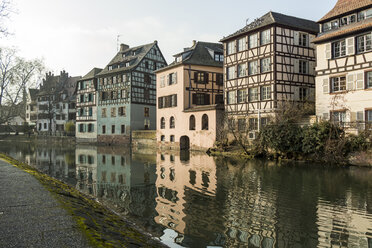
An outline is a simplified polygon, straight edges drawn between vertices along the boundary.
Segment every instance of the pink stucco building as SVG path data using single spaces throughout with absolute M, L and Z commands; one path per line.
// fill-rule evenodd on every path
M 157 141 L 159 146 L 163 146 L 184 149 L 205 150 L 213 146 L 218 137 L 219 130 L 222 125 L 223 113 L 223 45 L 218 43 L 198 42 L 194 41 L 192 47 L 186 48 L 181 53 L 174 55 L 175 59 L 170 65 L 156 71 L 157 85 Z

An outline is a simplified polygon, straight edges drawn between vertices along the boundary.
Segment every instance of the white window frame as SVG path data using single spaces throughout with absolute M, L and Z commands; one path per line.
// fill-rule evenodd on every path
M 254 75 L 258 73 L 258 60 L 253 60 L 255 61 L 250 61 L 248 64 L 249 69 L 248 74 L 250 75 Z
M 243 51 L 247 49 L 247 45 L 245 44 L 247 44 L 246 39 L 246 37 L 241 37 L 243 38 L 238 39 L 237 44 L 238 42 L 237 51 L 239 52 Z
M 308 74 L 309 72 L 309 62 L 305 60 L 299 60 L 299 73 L 302 74 Z
M 229 104 L 235 104 L 236 102 L 236 91 L 234 90 L 232 91 L 228 91 L 227 93 L 228 97 L 227 102 Z
M 356 37 L 357 49 L 357 53 L 363 53 L 372 50 L 372 34 L 370 33 L 369 33 Z
M 248 92 L 249 96 L 249 101 L 252 102 L 259 101 L 259 87 L 252 87 L 254 88 L 249 88 Z
M 236 76 L 241 77 L 245 77 L 247 74 L 247 64 L 245 63 L 241 63 L 243 64 L 238 64 L 237 71 L 238 75 Z
M 260 36 L 260 43 L 261 47 L 263 45 L 269 44 L 271 41 L 271 29 L 266 29 L 268 30 L 261 31 Z
M 258 33 L 256 33 L 249 36 L 249 49 L 255 48 L 258 47 Z
M 337 58 L 341 57 L 346 56 L 346 40 L 341 40 L 332 43 L 332 52 L 333 58 Z
M 261 101 L 268 100 L 272 99 L 271 98 L 271 85 L 267 86 L 261 86 Z
M 344 76 L 340 76 L 338 77 L 334 77 L 330 78 L 331 84 L 331 92 L 333 93 L 337 92 L 341 92 L 346 91 L 346 77 Z
M 235 53 L 236 52 L 235 45 L 236 41 L 231 41 L 227 43 L 227 55 L 230 55 Z
M 247 98 L 247 90 L 245 89 L 241 89 L 237 91 L 237 103 L 245 103 Z
M 231 67 L 227 67 L 227 79 L 229 80 L 234 79 L 236 78 L 235 71 L 235 66 L 229 66 Z
M 265 58 L 264 58 L 260 60 L 260 67 L 261 73 L 263 73 L 270 72 L 271 70 L 271 58 L 269 57 Z

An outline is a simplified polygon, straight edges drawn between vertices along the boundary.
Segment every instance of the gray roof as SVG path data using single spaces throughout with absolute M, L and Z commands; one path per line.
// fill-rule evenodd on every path
M 240 35 L 246 33 L 274 24 L 279 24 L 285 26 L 291 27 L 295 29 L 301 30 L 316 34 L 319 32 L 319 25 L 315 22 L 310 20 L 299 18 L 278 13 L 271 11 L 247 25 L 243 28 L 232 34 L 220 40 L 223 42 L 232 38 Z
M 85 76 L 80 79 L 81 81 L 86 80 L 92 79 L 104 69 L 98 68 L 93 68 L 92 70 L 88 72 Z
M 223 67 L 223 62 L 215 61 L 214 56 L 209 52 L 217 52 L 223 54 L 223 45 L 220 43 L 216 43 L 197 41 L 193 46 L 189 48 L 185 48 L 183 52 L 174 55 L 174 57 L 183 56 L 182 61 L 177 62 L 175 61 L 168 65 L 156 71 L 162 71 L 182 64 L 191 65 L 211 66 L 216 67 Z
M 39 93 L 39 89 L 37 89 L 29 88 L 30 98 L 31 96 L 31 101 L 35 101 L 37 98 L 37 94 Z
M 129 71 L 138 66 L 139 64 L 145 56 L 151 49 L 153 46 L 157 45 L 157 44 L 156 40 L 155 42 L 148 44 L 130 48 L 124 50 L 120 50 L 104 69 L 99 73 L 98 72 L 97 76 L 101 76 L 117 72 Z M 116 68 L 117 69 L 107 70 L 110 65 L 124 64 L 128 62 L 130 62 L 130 66 L 126 67 L 125 66 Z M 135 52 L 135 55 L 133 55 L 133 52 Z M 125 55 L 124 57 L 122 56 Z

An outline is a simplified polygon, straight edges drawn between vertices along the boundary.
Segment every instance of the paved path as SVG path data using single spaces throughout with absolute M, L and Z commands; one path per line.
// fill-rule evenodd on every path
M 78 229 L 76 224 L 72 218 L 59 204 L 45 188 L 31 175 L 5 162 L 0 160 L 0 248 L 15 247 L 85 247 L 89 247 L 87 240 Z

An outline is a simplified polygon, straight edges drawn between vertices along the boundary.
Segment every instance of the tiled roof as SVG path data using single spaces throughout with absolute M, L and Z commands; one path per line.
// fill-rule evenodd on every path
M 101 72 L 96 75 L 100 76 L 117 72 L 128 71 L 138 66 L 138 65 L 149 51 L 150 51 L 153 46 L 157 44 L 156 40 L 155 42 L 148 44 L 130 48 L 118 52 L 115 56 L 109 63 Z M 109 66 L 121 63 L 128 63 L 126 62 L 130 62 L 130 66 L 126 67 L 121 67 L 111 70 L 108 69 Z M 135 55 L 133 55 L 133 52 L 135 52 Z M 125 55 L 124 57 L 122 56 Z
M 332 10 L 330 11 L 323 17 L 318 21 L 322 23 L 341 15 L 366 7 L 370 5 L 371 5 L 372 8 L 372 0 L 338 0 L 338 1 Z
M 295 28 L 296 29 L 303 30 L 312 33 L 319 33 L 319 27 L 317 23 L 313 21 L 286 15 L 270 11 L 266 14 L 247 25 L 243 28 L 232 34 L 220 40 L 223 42 L 232 38 L 248 32 L 254 31 L 263 27 L 268 26 L 274 24 L 278 24 Z
M 371 30 L 372 26 L 372 18 L 370 18 L 364 20 L 360 22 L 358 22 L 345 26 L 333 31 L 323 33 L 313 40 L 314 43 L 319 43 L 342 36 L 343 36 L 357 32 L 362 32 L 365 30 Z
M 31 96 L 31 101 L 35 101 L 37 97 L 38 92 L 39 94 L 39 89 L 35 89 L 29 88 L 30 98 Z
M 216 43 L 197 41 L 193 46 L 189 48 L 185 48 L 183 52 L 174 55 L 174 57 L 183 56 L 182 61 L 178 62 L 175 61 L 167 66 L 162 68 L 156 71 L 162 71 L 182 64 L 193 65 L 209 66 L 218 67 L 223 67 L 223 62 L 217 61 L 215 60 L 213 55 L 209 52 L 217 52 L 223 54 L 223 45 L 220 43 Z
M 99 73 L 104 69 L 98 68 L 94 68 L 89 72 L 86 75 L 80 79 L 83 80 L 87 80 L 92 79 Z

